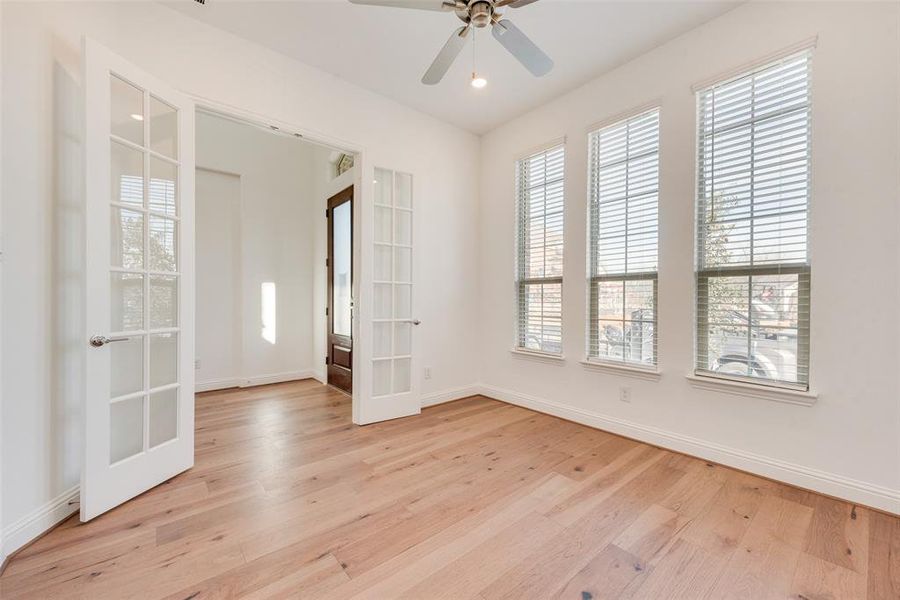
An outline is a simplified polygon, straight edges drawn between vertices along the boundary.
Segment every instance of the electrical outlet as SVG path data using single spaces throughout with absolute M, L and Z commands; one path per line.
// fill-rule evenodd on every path
M 619 397 L 620 401 L 627 403 L 631 403 L 631 391 L 630 387 L 622 386 L 620 389 L 620 393 Z
M 196 358 L 194 362 L 194 366 L 195 370 L 199 370 L 201 366 L 201 362 L 199 358 Z
M 432 375 L 431 367 L 427 365 L 424 369 L 424 378 L 427 379 L 431 379 Z

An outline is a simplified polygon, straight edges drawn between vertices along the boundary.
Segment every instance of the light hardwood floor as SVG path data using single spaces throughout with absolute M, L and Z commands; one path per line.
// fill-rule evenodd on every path
M 84 526 L 73 518 L 16 555 L 0 579 L 1 598 L 172 598 L 316 598 L 509 599 L 558 597 L 585 600 L 604 598 L 698 598 L 900 599 L 900 519 L 482 397 L 475 397 L 423 410 L 423 415 L 364 427 L 351 425 L 349 398 L 313 381 L 203 394 L 197 400 L 196 467 Z

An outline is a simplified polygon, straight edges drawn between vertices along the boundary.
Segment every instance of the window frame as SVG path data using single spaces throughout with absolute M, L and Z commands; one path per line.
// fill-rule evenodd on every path
M 696 104 L 695 172 L 694 333 L 693 378 L 729 382 L 755 387 L 761 390 L 784 390 L 791 393 L 806 393 L 811 391 L 810 333 L 811 295 L 811 279 L 810 208 L 812 200 L 812 66 L 815 42 L 795 46 L 757 62 L 732 71 L 726 76 L 693 86 Z M 714 88 L 732 83 L 758 74 L 802 56 L 806 56 L 807 82 L 807 100 L 803 106 L 780 114 L 786 115 L 806 110 L 806 196 L 804 212 L 806 220 L 805 245 L 805 262 L 786 262 L 753 264 L 753 245 L 750 249 L 750 265 L 722 265 L 715 267 L 705 267 L 703 254 L 706 247 L 703 224 L 709 205 L 709 198 L 704 198 L 705 178 L 703 171 L 703 138 L 711 135 L 703 129 L 702 100 L 703 94 Z M 708 368 L 700 368 L 701 359 L 709 364 L 709 328 L 708 305 L 703 302 L 708 296 L 710 279 L 728 277 L 747 277 L 748 305 L 752 307 L 753 278 L 777 275 L 791 275 L 797 274 L 797 372 L 805 371 L 805 381 L 797 382 L 752 375 L 740 375 L 720 373 Z M 774 114 L 750 118 L 745 124 L 752 126 L 778 115 L 779 111 Z M 748 363 L 752 362 L 749 347 L 753 341 L 752 318 L 748 323 Z M 750 205 L 752 229 L 754 204 L 751 199 Z M 755 154 L 755 150 L 751 155 L 751 166 Z M 749 103 L 754 102 L 751 92 Z
M 560 359 L 563 357 L 563 284 L 564 256 L 562 260 L 560 275 L 548 277 L 527 277 L 524 272 L 524 260 L 527 250 L 524 246 L 524 235 L 528 229 L 524 215 L 526 195 L 531 188 L 523 189 L 522 175 L 526 161 L 561 149 L 562 157 L 562 169 L 560 178 L 543 182 L 542 186 L 546 191 L 547 185 L 562 182 L 562 207 L 563 255 L 565 250 L 565 232 L 566 164 L 567 156 L 566 139 L 561 137 L 523 153 L 515 159 L 514 168 L 515 208 L 515 230 L 514 234 L 515 246 L 515 334 L 513 352 Z M 524 335 L 523 327 L 526 323 L 527 317 L 522 311 L 528 287 L 538 285 L 559 285 L 559 318 L 560 322 L 559 339 L 559 351 L 555 352 L 530 348 L 523 343 Z
M 623 369 L 658 372 L 659 364 L 658 331 L 659 316 L 658 312 L 659 282 L 659 232 L 660 228 L 659 211 L 661 151 L 661 125 L 662 111 L 660 101 L 647 103 L 591 126 L 587 135 L 587 242 L 586 246 L 587 270 L 587 295 L 585 345 L 585 363 Z M 657 263 L 655 271 L 628 272 L 627 255 L 628 238 L 626 217 L 626 232 L 623 239 L 626 247 L 625 271 L 600 275 L 595 273 L 599 270 L 595 264 L 599 252 L 595 251 L 594 227 L 594 196 L 595 192 L 592 176 L 595 161 L 593 137 L 606 129 L 623 125 L 651 114 L 656 113 L 656 218 L 656 241 Z M 622 282 L 625 296 L 628 282 L 652 280 L 653 332 L 653 350 L 652 363 L 627 359 L 624 352 L 621 359 L 592 353 L 594 325 L 600 322 L 599 314 L 595 316 L 594 311 L 599 302 L 597 284 L 603 282 Z M 629 143 L 625 144 L 625 158 L 620 162 L 627 165 L 631 160 L 640 159 L 641 155 L 634 157 L 629 155 Z M 623 324 L 633 322 L 627 319 L 626 304 L 623 300 Z M 626 191 L 626 216 L 630 196 Z M 599 231 L 601 215 L 597 213 L 597 228 Z

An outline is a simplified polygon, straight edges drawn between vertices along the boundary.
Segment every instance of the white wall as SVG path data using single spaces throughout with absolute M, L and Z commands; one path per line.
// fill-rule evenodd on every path
M 241 179 L 239 175 L 205 169 L 197 168 L 195 179 L 195 246 L 196 300 L 195 333 L 195 388 L 200 391 L 232 387 L 241 384 L 242 339 L 241 280 Z
M 15 538 L 4 535 L 7 553 L 72 509 L 65 502 L 76 493 L 81 461 L 80 414 L 85 333 L 83 326 L 83 260 L 81 174 L 80 38 L 84 33 L 183 91 L 285 123 L 291 123 L 365 149 L 368 164 L 410 172 L 417 177 L 422 241 L 418 255 L 424 269 L 419 338 L 423 364 L 434 365 L 434 376 L 421 387 L 426 395 L 469 386 L 475 382 L 474 328 L 477 312 L 477 183 L 467 175 L 476 172 L 479 143 L 475 136 L 263 48 L 187 18 L 157 3 L 3 2 L 2 88 L 17 91 L 3 96 L 2 224 L 5 249 L 2 320 L 4 327 L 2 354 L 2 495 L 4 531 L 16 531 Z
M 3 479 L 2 475 L 3 453 L 3 435 L 2 386 L 0 384 L 0 569 L 4 563 L 6 558 L 3 529 Z M 0 169 L 0 340 L 2 340 L 3 327 L 2 322 L 2 293 L 3 271 L 2 267 L 3 257 L 2 253 L 4 249 L 2 233 L 3 229 L 3 214 L 2 207 L 3 201 L 2 186 L 3 175 Z M 0 71 L 2 71 L 3 43 L 2 25 L 3 17 L 2 5 L 0 5 Z M 2 139 L 2 111 L 0 111 L 0 139 Z M 3 91 L 2 77 L 0 77 L 0 98 L 3 98 L 2 89 Z M 1 143 L 0 146 L 0 164 L 2 164 L 3 152 Z M 2 365 L 2 343 L 0 343 L 0 365 Z M 0 369 L 0 378 L 2 378 L 2 369 Z
M 898 382 L 898 249 L 898 206 L 900 46 L 897 3 L 748 3 L 513 121 L 483 137 L 481 153 L 494 165 L 481 175 L 480 378 L 489 394 L 830 493 L 900 512 L 900 386 Z M 812 299 L 811 387 L 820 394 L 814 406 L 805 407 L 694 388 L 684 376 L 692 372 L 693 228 L 695 177 L 695 101 L 691 85 L 817 35 L 812 79 L 813 185 L 811 212 Z M 588 370 L 579 361 L 585 356 L 587 128 L 591 124 L 655 100 L 661 103 L 659 318 L 659 382 Z M 518 153 L 563 135 L 567 135 L 564 364 L 546 364 L 512 356 L 514 336 L 514 158 Z M 632 387 L 632 403 L 618 401 L 620 385 Z
M 241 327 L 239 363 L 229 370 L 218 350 L 223 346 L 220 336 L 223 324 L 211 328 L 199 319 L 197 331 L 198 388 L 210 389 L 308 377 L 314 375 L 313 346 L 313 293 L 314 224 L 320 216 L 317 203 L 318 163 L 326 159 L 332 151 L 320 146 L 200 112 L 197 118 L 196 166 L 238 175 L 240 179 L 240 202 L 237 214 L 230 218 L 239 222 L 236 252 L 239 265 L 220 275 L 234 280 L 240 287 L 240 296 L 235 303 Z M 216 253 L 223 242 L 221 236 L 204 236 L 198 212 L 197 268 L 198 306 L 204 306 L 201 295 L 206 282 L 218 280 L 214 274 L 200 272 L 202 254 Z M 276 327 L 274 344 L 261 336 L 261 285 L 265 282 L 274 283 L 276 292 Z M 197 200 L 201 204 L 203 191 L 198 185 Z

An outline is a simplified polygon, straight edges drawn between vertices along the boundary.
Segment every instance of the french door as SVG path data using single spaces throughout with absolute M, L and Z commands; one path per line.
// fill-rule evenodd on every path
M 373 262 L 372 281 L 371 389 L 366 390 L 357 423 L 368 423 L 420 413 L 421 406 L 414 349 L 415 335 L 419 320 L 414 317 L 414 220 L 413 179 L 411 175 L 376 167 L 374 171 L 373 234 L 371 249 Z
M 83 441 L 84 449 L 81 491 L 81 521 L 86 521 L 193 466 L 193 370 L 194 106 L 191 100 L 98 44 L 86 39 L 83 46 L 85 109 L 87 336 L 87 367 Z

